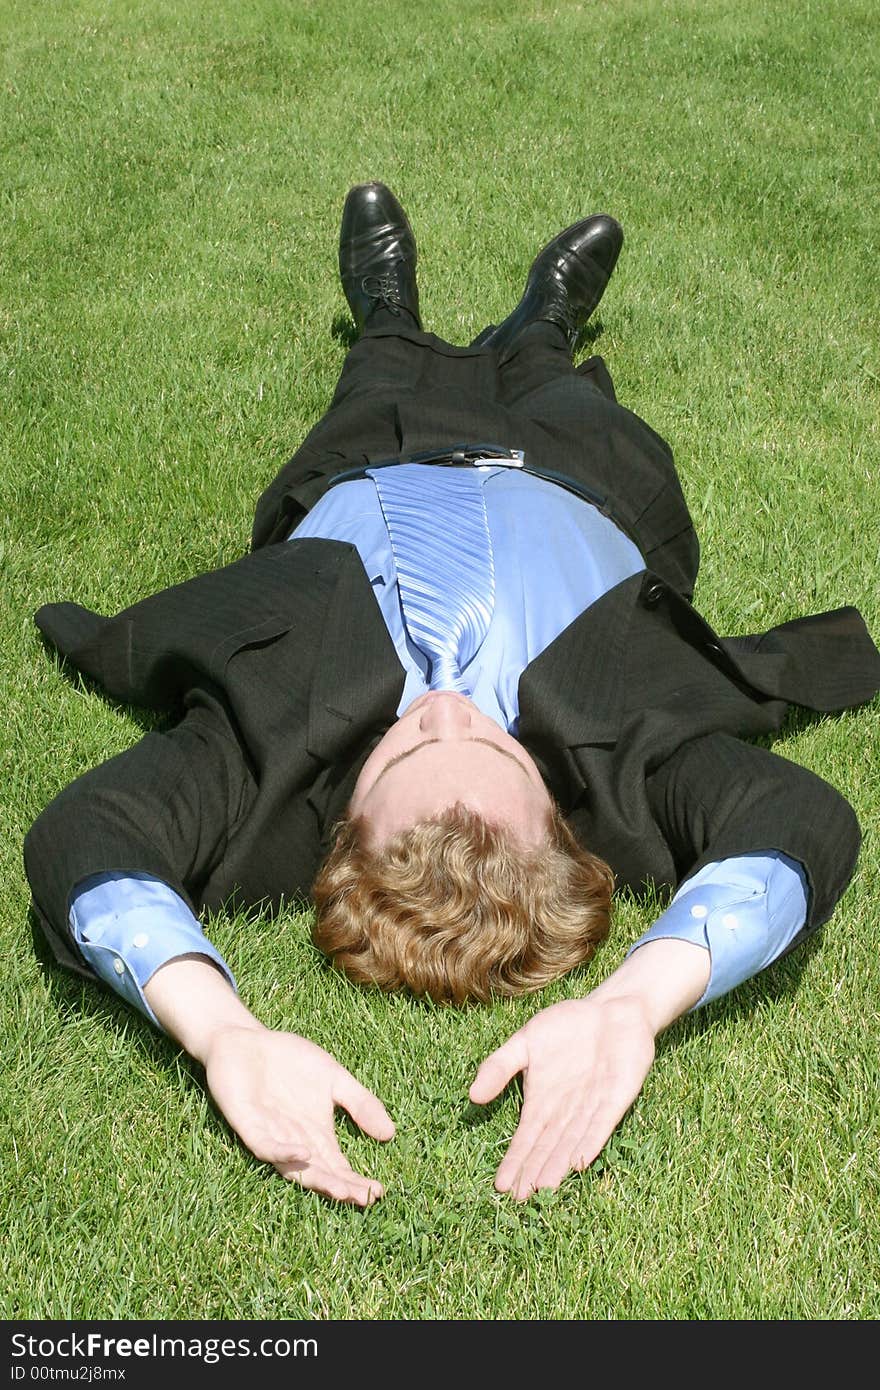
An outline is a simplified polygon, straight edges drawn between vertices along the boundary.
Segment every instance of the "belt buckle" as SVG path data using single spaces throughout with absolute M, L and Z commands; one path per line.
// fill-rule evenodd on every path
M 449 457 L 443 462 L 448 466 L 470 465 L 482 469 L 493 467 L 524 468 L 524 450 L 516 449 L 508 449 L 503 446 L 488 444 L 485 445 L 453 449 Z

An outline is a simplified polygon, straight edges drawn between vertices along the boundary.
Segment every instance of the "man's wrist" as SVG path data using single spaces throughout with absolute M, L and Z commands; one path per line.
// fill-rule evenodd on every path
M 654 1037 L 695 1004 L 705 991 L 711 971 L 711 962 L 708 950 L 701 946 L 670 937 L 646 943 L 625 960 L 590 996 L 603 1002 L 628 1000 L 639 1008 Z
M 158 970 L 145 987 L 144 993 L 150 1006 L 161 1025 L 193 1058 L 204 1064 L 214 1039 L 220 1031 L 232 1027 L 261 1031 L 264 1027 L 242 1002 L 224 975 L 219 972 L 209 957 L 174 959 Z

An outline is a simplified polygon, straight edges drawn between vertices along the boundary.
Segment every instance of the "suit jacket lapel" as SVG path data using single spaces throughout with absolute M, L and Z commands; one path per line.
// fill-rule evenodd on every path
M 360 559 L 355 552 L 343 567 L 326 615 L 310 693 L 307 750 L 327 763 L 344 759 L 356 743 L 362 744 L 393 724 L 403 690 L 405 675 Z
M 520 737 L 528 746 L 569 748 L 587 743 L 615 743 L 619 732 L 624 702 L 623 683 L 633 610 L 642 586 L 643 575 L 637 574 L 615 586 L 580 615 L 526 670 L 520 680 Z

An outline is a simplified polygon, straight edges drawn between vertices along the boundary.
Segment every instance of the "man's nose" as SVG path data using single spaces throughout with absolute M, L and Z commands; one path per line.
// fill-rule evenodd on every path
M 420 713 L 420 731 L 434 737 L 455 737 L 468 731 L 472 723 L 472 707 L 468 701 L 450 693 L 440 692 L 426 702 Z

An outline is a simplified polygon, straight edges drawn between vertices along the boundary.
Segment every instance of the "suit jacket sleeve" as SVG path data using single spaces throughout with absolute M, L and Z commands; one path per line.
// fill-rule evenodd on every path
M 810 889 L 805 927 L 788 949 L 829 918 L 855 870 L 861 839 L 859 825 L 851 806 L 839 792 L 809 770 L 757 745 L 748 744 L 726 733 L 714 733 L 688 742 L 654 772 L 647 786 L 652 813 L 672 851 L 679 881 L 686 880 L 705 864 L 759 849 L 780 851 L 803 864 Z
M 183 719 L 167 732 L 146 734 L 134 747 L 80 776 L 57 796 L 38 817 L 25 838 L 24 855 L 36 919 L 60 963 L 90 977 L 93 973 L 78 951 L 68 927 L 69 902 L 78 883 L 93 874 L 108 872 L 146 872 L 166 882 L 197 914 L 203 885 L 225 852 L 227 842 L 254 800 L 256 784 L 222 697 L 201 687 L 188 694 Z

